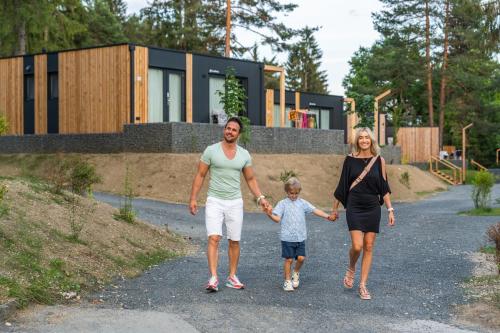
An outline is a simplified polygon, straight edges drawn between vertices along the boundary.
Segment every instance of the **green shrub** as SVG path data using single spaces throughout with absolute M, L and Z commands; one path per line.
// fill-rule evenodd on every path
M 50 164 L 48 172 L 48 177 L 51 184 L 51 191 L 56 194 L 61 194 L 62 191 L 70 182 L 71 163 L 58 155 Z
M 409 190 L 410 188 L 410 176 L 408 172 L 406 171 L 402 173 L 399 179 L 400 183 L 407 187 Z
M 101 182 L 101 179 L 99 175 L 97 175 L 95 167 L 86 161 L 78 160 L 72 167 L 70 175 L 70 181 L 71 187 L 73 192 L 77 194 L 86 194 L 84 193 L 92 194 L 92 185 Z
M 491 192 L 493 186 L 495 182 L 495 178 L 494 175 L 486 171 L 481 171 L 477 173 L 472 181 L 473 189 L 472 193 L 472 197 L 474 204 L 475 208 L 488 208 L 490 200 Z
M 280 173 L 280 175 L 279 179 L 284 183 L 289 179 L 293 177 L 299 178 L 299 173 L 294 171 L 295 170 L 288 170 L 284 169 L 283 172 Z
M 119 211 L 118 213 L 114 214 L 114 218 L 131 224 L 135 222 L 136 214 L 133 208 L 132 202 L 135 196 L 133 190 L 131 183 L 130 178 L 129 168 L 127 166 L 125 175 L 124 186 L 124 194 L 123 192 L 124 198 L 122 202 L 121 200 Z
M 4 115 L 0 115 L 0 136 L 6 134 L 8 130 L 8 123 L 6 117 Z
M 1 204 L 4 199 L 6 192 L 7 194 L 7 189 L 6 185 L 2 184 L 0 184 L 0 202 Z

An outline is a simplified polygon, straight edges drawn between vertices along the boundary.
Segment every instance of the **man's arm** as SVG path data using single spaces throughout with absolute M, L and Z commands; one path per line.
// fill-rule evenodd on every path
M 242 171 L 245 179 L 250 190 L 256 198 L 260 198 L 262 199 L 258 199 L 258 203 L 262 208 L 263 210 L 267 208 L 269 206 L 269 202 L 264 198 L 262 198 L 262 193 L 260 190 L 253 172 L 252 166 L 248 166 L 242 169 Z
M 189 208 L 192 215 L 196 214 L 198 210 L 197 205 L 197 197 L 210 166 L 200 161 L 198 165 L 198 170 L 194 178 L 191 191 Z

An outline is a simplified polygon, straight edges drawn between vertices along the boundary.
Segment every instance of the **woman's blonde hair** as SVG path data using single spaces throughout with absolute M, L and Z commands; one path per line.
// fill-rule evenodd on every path
M 299 180 L 295 177 L 291 177 L 285 182 L 284 187 L 286 193 L 287 191 L 287 193 L 292 189 L 301 190 L 301 184 Z
M 359 139 L 361 135 L 362 132 L 366 132 L 370 138 L 371 142 L 370 150 L 373 156 L 377 156 L 380 152 L 380 148 L 374 134 L 370 128 L 366 127 L 359 127 L 361 128 L 357 128 L 355 133 L 353 142 L 351 144 L 351 150 L 354 156 L 360 153 L 361 149 L 359 146 Z

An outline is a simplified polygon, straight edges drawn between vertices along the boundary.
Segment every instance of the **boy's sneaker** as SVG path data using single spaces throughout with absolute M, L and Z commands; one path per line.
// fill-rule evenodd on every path
M 290 280 L 285 280 L 283 286 L 283 290 L 286 291 L 294 291 L 293 284 L 292 286 L 292 281 Z
M 293 288 L 298 288 L 300 283 L 300 273 L 298 272 L 293 271 L 292 276 L 292 284 Z
M 218 291 L 218 284 L 219 282 L 217 277 L 215 276 L 211 276 L 211 278 L 209 279 L 205 289 L 209 291 L 215 292 Z
M 235 274 L 234 276 L 230 276 L 227 278 L 226 285 L 227 287 L 235 289 L 244 289 L 245 287 L 245 285 L 239 281 L 238 277 Z

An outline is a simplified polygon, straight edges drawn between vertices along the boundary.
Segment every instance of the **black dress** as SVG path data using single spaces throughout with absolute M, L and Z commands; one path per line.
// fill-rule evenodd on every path
M 390 192 L 389 184 L 384 178 L 382 174 L 382 168 L 380 156 L 378 157 L 367 175 L 350 192 L 349 189 L 351 185 L 369 163 L 372 158 L 356 158 L 351 156 L 347 156 L 344 162 L 341 176 L 337 187 L 334 193 L 335 198 L 339 200 L 346 209 L 346 215 L 349 231 L 354 230 L 359 230 L 363 232 L 379 232 L 381 213 L 380 207 L 383 203 L 383 196 Z

